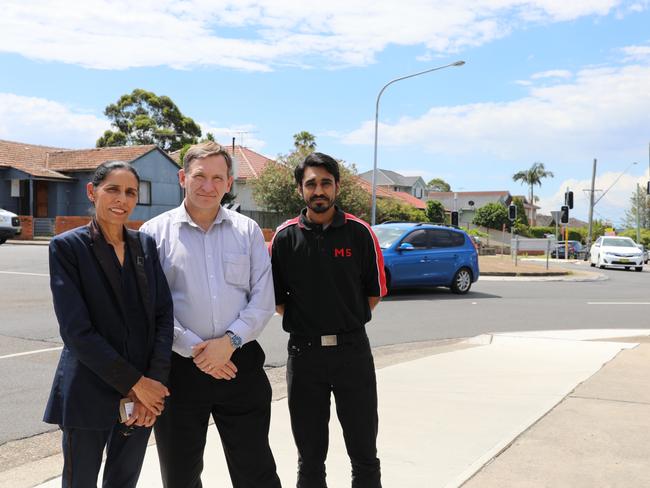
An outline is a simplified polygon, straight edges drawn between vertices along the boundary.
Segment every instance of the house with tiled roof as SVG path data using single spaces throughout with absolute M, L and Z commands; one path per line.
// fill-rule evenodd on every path
M 376 194 L 378 199 L 393 199 L 411 206 L 417 209 L 426 210 L 426 202 L 417 198 L 410 194 L 405 192 L 395 191 L 379 186 L 377 186 Z M 359 176 L 357 179 L 358 184 L 366 191 L 370 194 L 372 194 L 372 184 Z
M 252 212 L 260 212 L 264 210 L 254 201 L 251 182 L 259 176 L 268 164 L 276 163 L 275 161 L 247 147 L 233 144 L 233 145 L 224 146 L 233 159 L 233 173 L 234 181 L 231 193 L 235 195 L 235 203 L 239 205 L 239 210 L 243 213 L 251 215 Z M 169 154 L 172 159 L 180 166 L 182 166 L 180 159 L 180 151 L 176 151 Z
M 139 173 L 141 180 L 138 204 L 132 216 L 132 220 L 146 220 L 178 205 L 182 200 L 182 192 L 178 184 L 178 167 L 166 153 L 154 145 L 149 145 L 80 149 L 75 150 L 0 140 L 0 207 L 23 216 L 30 216 L 37 219 L 53 219 L 58 216 L 88 216 L 91 209 L 86 193 L 86 186 L 96 168 L 104 162 L 117 160 L 131 163 Z
M 381 169 L 377 168 L 376 185 L 390 191 L 406 193 L 420 200 L 426 200 L 427 185 L 421 176 L 405 176 L 391 170 Z M 373 170 L 370 170 L 358 175 L 372 185 Z

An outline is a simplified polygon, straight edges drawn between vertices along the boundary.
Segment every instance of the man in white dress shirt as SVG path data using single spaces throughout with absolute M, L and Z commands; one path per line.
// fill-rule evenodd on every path
M 156 239 L 160 260 L 171 290 L 174 304 L 174 334 L 172 366 L 169 383 L 170 396 L 164 413 L 154 425 L 164 488 L 201 488 L 201 476 L 208 423 L 212 415 L 221 438 L 233 488 L 278 488 L 280 483 L 268 441 L 270 418 L 271 387 L 263 368 L 265 356 L 256 339 L 274 312 L 275 304 L 270 260 L 261 230 L 253 220 L 222 207 L 220 202 L 233 184 L 231 157 L 221 145 L 212 142 L 192 146 L 185 155 L 178 179 L 185 192 L 183 204 L 146 222 L 140 229 Z

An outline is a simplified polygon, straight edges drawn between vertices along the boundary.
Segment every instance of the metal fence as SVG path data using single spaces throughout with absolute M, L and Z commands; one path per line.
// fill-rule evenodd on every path
M 51 237 L 55 235 L 55 218 L 33 218 L 33 237 Z
M 291 218 L 295 217 L 295 215 L 284 214 L 280 213 L 264 211 L 259 211 L 243 210 L 241 213 L 255 220 L 262 229 L 266 228 L 275 230 L 282 223 Z
M 510 246 L 513 259 L 516 267 L 518 260 L 518 256 L 520 252 L 533 251 L 542 251 L 545 253 L 546 261 L 546 270 L 549 266 L 549 258 L 552 250 L 556 248 L 556 242 L 555 237 L 534 239 L 526 238 L 522 238 L 518 236 L 514 236 L 511 240 Z

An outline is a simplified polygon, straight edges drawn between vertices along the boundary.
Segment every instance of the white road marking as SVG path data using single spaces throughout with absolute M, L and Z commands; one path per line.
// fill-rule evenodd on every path
M 37 350 L 29 351 L 1 356 L 0 355 L 0 359 L 4 359 L 11 358 L 28 355 L 36 354 L 40 353 L 53 351 L 60 350 L 64 347 L 63 346 L 60 346 L 56 347 Z
M 650 305 L 650 302 L 587 302 L 588 305 Z
M 49 277 L 49 274 L 32 273 L 20 272 L 4 271 L 0 271 L 0 274 L 6 274 L 19 275 L 36 276 Z

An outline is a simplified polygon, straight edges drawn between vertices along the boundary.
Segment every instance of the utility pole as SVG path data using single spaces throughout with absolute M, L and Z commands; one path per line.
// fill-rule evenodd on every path
M 590 249 L 591 244 L 592 240 L 593 222 L 593 212 L 594 206 L 595 184 L 597 161 L 594 157 L 593 164 L 592 175 L 590 193 L 590 199 L 588 221 L 588 229 L 587 244 L 586 242 L 587 249 Z
M 640 234 L 640 215 L 642 202 L 641 201 L 641 195 L 640 186 L 637 181 L 636 190 L 636 196 L 635 200 L 636 206 L 636 241 L 639 245 L 641 241 Z

